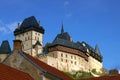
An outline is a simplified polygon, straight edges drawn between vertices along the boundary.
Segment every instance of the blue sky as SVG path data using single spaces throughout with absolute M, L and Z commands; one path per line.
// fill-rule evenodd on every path
M 26 18 L 30 16 L 35 16 L 39 22 L 39 19 L 41 24 L 44 27 L 45 31 L 44 40 L 44 44 L 47 42 L 52 42 L 55 37 L 58 33 L 60 33 L 62 23 L 64 24 L 64 28 L 66 32 L 69 32 L 75 42 L 78 41 L 82 42 L 83 41 L 87 42 L 89 44 L 94 48 L 97 43 L 99 46 L 102 54 L 104 59 L 103 58 L 103 63 L 104 67 L 108 69 L 112 69 L 115 68 L 120 69 L 120 43 L 120 4 L 120 0 L 0 0 L 0 43 L 4 40 L 9 40 L 12 48 L 12 40 L 14 40 L 14 37 L 13 32 L 16 27 L 18 22 L 22 22 L 23 19 Z

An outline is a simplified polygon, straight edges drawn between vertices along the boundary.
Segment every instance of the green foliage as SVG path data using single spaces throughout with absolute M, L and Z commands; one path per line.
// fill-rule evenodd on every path
M 92 69 L 92 71 L 95 75 L 97 73 L 96 69 Z
M 65 72 L 67 75 L 74 79 L 89 78 L 92 78 L 93 76 L 91 73 L 82 71 L 79 71 L 74 74 L 68 73 L 70 72 Z
M 109 71 L 107 69 L 103 68 L 101 68 L 101 72 L 103 72 L 99 75 L 104 76 L 105 76 L 109 75 Z
M 78 77 L 79 78 L 92 78 L 94 76 L 92 74 L 88 72 L 84 72 L 82 71 L 81 73 L 83 74 Z M 79 72 L 79 73 L 80 73 L 81 72 Z
M 75 74 L 72 74 L 68 72 L 65 72 L 65 74 L 67 74 L 69 76 L 74 79 L 75 78 Z

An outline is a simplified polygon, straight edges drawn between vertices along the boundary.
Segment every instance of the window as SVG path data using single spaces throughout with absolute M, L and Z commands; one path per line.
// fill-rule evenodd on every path
M 28 31 L 26 34 L 28 35 Z
M 67 59 L 67 55 L 66 53 L 66 57 Z
M 25 38 L 25 42 L 27 40 L 26 36 Z
M 66 62 L 67 64 L 67 60 L 66 58 Z
M 63 54 L 61 52 L 61 57 L 63 57 Z
M 75 61 L 76 60 L 76 56 L 74 56 Z
M 73 59 L 73 56 L 71 56 L 71 59 Z
M 74 63 L 76 66 L 76 61 Z
M 35 33 L 36 35 L 38 34 L 36 33 Z

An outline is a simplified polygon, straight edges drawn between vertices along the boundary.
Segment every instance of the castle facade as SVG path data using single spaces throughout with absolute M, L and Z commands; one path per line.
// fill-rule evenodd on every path
M 22 50 L 30 55 L 39 59 L 40 60 L 41 60 L 49 65 L 58 69 L 65 72 L 81 71 L 87 71 L 85 72 L 92 71 L 94 69 L 96 69 L 97 72 L 100 72 L 100 70 L 102 67 L 103 58 L 100 52 L 98 45 L 96 45 L 95 49 L 90 46 L 90 45 L 83 41 L 84 42 L 74 42 L 68 32 L 64 32 L 64 28 L 62 24 L 62 26 L 61 33 L 56 36 L 52 43 L 49 43 L 45 45 L 48 47 L 45 47 L 43 45 L 43 41 L 44 29 L 40 24 L 35 18 L 33 15 L 32 17 L 31 17 L 24 19 L 22 23 L 20 24 L 17 25 L 19 26 L 15 29 L 14 33 L 16 41 L 17 40 L 21 40 L 22 42 Z M 44 54 L 44 52 L 47 52 L 47 54 Z M 44 51 L 43 48 L 43 46 L 44 47 Z

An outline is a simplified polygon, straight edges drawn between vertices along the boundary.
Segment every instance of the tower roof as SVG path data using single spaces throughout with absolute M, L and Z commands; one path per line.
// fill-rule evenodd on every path
M 35 28 L 39 27 L 39 25 L 37 21 L 34 16 L 30 16 L 32 17 L 29 17 L 25 19 L 24 20 L 21 25 L 20 28 L 22 29 L 23 27 L 23 29 L 28 27 L 32 27 L 30 26 L 35 27 L 37 27 Z
M 39 25 L 41 24 L 39 24 L 34 16 L 30 16 L 32 17 L 29 17 L 23 20 L 22 24 L 18 26 L 18 28 L 14 31 L 14 35 L 16 35 L 27 31 L 34 30 L 36 31 L 44 34 L 44 30 L 42 26 Z
M 0 54 L 7 54 L 11 52 L 11 49 L 8 41 L 6 40 L 2 42 L 0 49 Z
M 64 33 L 64 27 L 62 23 L 61 34 Z
M 95 48 L 95 52 L 99 55 L 101 55 L 101 53 L 97 44 L 96 44 Z
M 61 39 L 72 42 L 72 40 L 70 39 L 72 39 L 68 32 L 64 32 L 64 28 L 62 23 L 61 32 L 61 33 L 57 35 L 54 41 L 57 39 Z
M 68 32 L 64 32 L 64 29 L 62 24 L 61 33 L 56 36 L 54 40 L 50 45 L 49 47 L 51 47 L 57 45 L 65 46 L 66 47 L 79 50 L 83 52 L 87 51 L 86 50 L 82 45 L 80 42 L 74 43 L 76 42 L 73 42 L 71 37 Z

